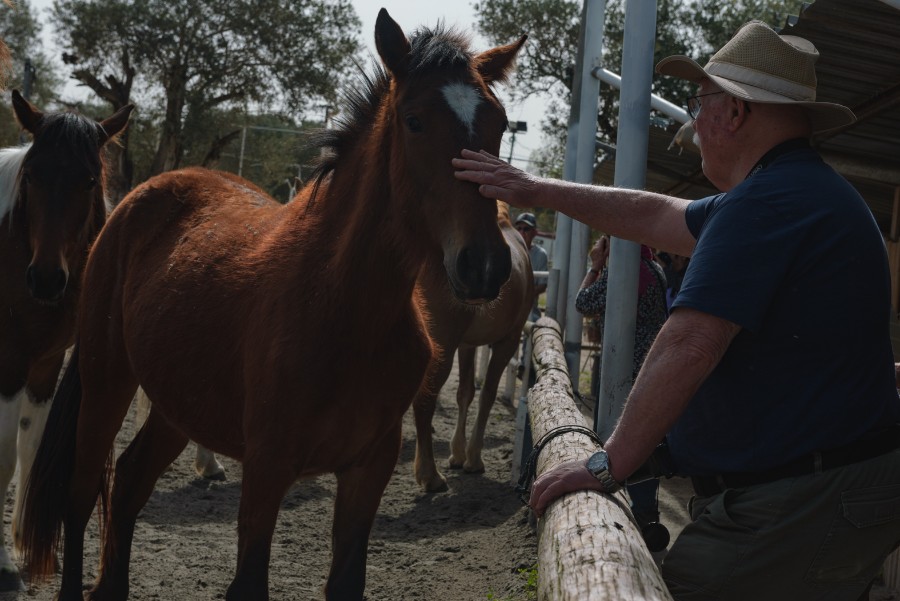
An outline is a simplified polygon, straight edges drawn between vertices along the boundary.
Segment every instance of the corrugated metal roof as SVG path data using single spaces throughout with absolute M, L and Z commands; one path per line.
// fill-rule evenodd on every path
M 856 186 L 871 208 L 883 232 L 890 233 L 895 191 L 900 185 L 900 11 L 878 0 L 818 0 L 805 6 L 800 14 L 790 19 L 781 32 L 809 39 L 819 49 L 817 100 L 839 103 L 852 108 L 859 121 L 843 129 L 814 137 L 813 143 L 830 163 Z M 646 188 L 686 198 L 694 199 L 717 192 L 702 175 L 699 156 L 670 144 L 680 125 L 673 124 L 667 128 L 651 127 L 649 144 Z M 614 159 L 601 163 L 596 173 L 597 181 L 611 184 L 614 174 Z

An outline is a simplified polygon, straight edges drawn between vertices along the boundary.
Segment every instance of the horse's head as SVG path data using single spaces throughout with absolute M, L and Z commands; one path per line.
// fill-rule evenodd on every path
M 73 113 L 43 113 L 13 90 L 12 103 L 17 118 L 23 127 L 33 135 L 33 141 L 24 158 L 19 178 L 18 213 L 24 218 L 31 255 L 25 276 L 28 288 L 33 298 L 40 302 L 52 304 L 60 301 L 65 291 L 71 266 L 82 264 L 89 239 L 98 232 L 106 218 L 102 187 L 103 165 L 100 152 L 102 147 L 125 127 L 133 107 L 129 104 L 107 119 L 99 123 Z
M 525 39 L 478 54 L 470 53 L 468 37 L 439 27 L 434 30 L 422 29 L 409 39 L 383 8 L 376 19 L 375 36 L 378 52 L 391 77 L 385 122 L 393 139 L 388 175 L 392 191 L 407 206 L 413 206 L 409 199 L 416 198 L 422 207 L 420 219 L 432 243 L 443 251 L 443 261 L 452 290 L 459 299 L 470 304 L 495 299 L 510 273 L 510 253 L 498 226 L 496 204 L 481 197 L 475 185 L 455 179 L 450 161 L 464 148 L 484 149 L 497 155 L 507 123 L 505 111 L 492 89 L 492 83 L 505 81 Z

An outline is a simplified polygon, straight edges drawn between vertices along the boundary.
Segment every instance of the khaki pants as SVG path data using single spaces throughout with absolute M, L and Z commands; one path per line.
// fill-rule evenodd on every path
M 732 489 L 710 497 L 693 497 L 690 509 L 693 521 L 682 532 L 663 561 L 662 574 L 675 600 L 696 601 L 801 601 L 806 600 L 855 601 L 879 573 L 886 557 L 900 542 L 900 449 L 876 458 L 817 474 L 785 479 L 752 487 Z

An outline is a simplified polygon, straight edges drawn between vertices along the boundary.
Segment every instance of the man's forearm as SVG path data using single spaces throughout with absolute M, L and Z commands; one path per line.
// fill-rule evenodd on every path
M 684 209 L 691 201 L 645 191 L 580 184 L 554 179 L 540 179 L 538 186 L 537 199 L 540 205 L 563 212 L 574 219 L 617 237 L 640 242 L 646 245 L 689 257 L 696 241 L 690 233 L 684 220 Z

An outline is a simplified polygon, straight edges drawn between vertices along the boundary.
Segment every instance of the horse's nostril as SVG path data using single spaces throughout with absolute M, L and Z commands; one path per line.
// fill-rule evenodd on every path
M 58 268 L 55 275 L 56 276 L 55 289 L 61 293 L 65 289 L 67 282 L 67 274 L 64 269 Z
M 33 266 L 29 266 L 26 270 L 26 280 L 27 286 L 30 292 L 34 293 L 36 286 L 36 281 L 35 270 Z

